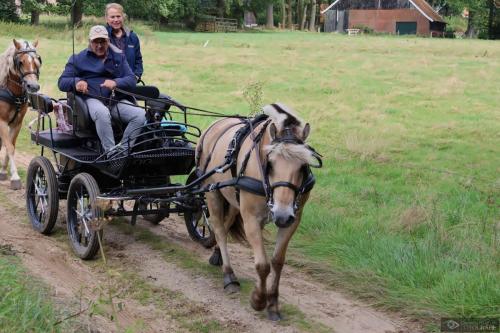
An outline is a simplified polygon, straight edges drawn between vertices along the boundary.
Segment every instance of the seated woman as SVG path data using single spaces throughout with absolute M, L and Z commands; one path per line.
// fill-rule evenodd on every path
M 112 91 L 116 88 L 125 89 L 135 87 L 136 83 L 136 78 L 127 63 L 125 56 L 122 51 L 109 43 L 109 38 L 107 28 L 101 25 L 91 27 L 89 35 L 89 47 L 77 54 L 70 57 L 58 81 L 58 86 L 61 91 L 81 93 L 88 107 L 90 116 L 95 123 L 98 136 L 106 153 L 125 150 L 134 143 L 135 139 L 131 134 L 145 123 L 145 114 L 144 110 L 132 104 L 125 99 L 120 99 L 120 104 L 115 100 L 110 100 L 109 108 L 102 102 L 109 99 Z M 123 134 L 122 140 L 116 147 L 111 122 L 111 118 L 128 124 Z
M 105 17 L 107 24 L 107 28 L 111 43 L 123 51 L 126 57 L 128 63 L 138 82 L 143 74 L 143 63 L 139 38 L 133 31 L 123 26 L 123 22 L 126 16 L 123 7 L 117 3 L 110 3 L 106 5 L 105 12 Z

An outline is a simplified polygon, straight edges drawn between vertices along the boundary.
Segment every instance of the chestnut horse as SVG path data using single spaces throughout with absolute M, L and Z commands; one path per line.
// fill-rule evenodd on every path
M 0 170 L 0 180 L 7 180 L 7 168 L 10 160 L 11 189 L 21 189 L 21 183 L 14 160 L 14 154 L 16 141 L 21 128 L 23 119 L 28 109 L 28 98 L 27 94 L 37 92 L 40 87 L 38 83 L 39 75 L 39 70 L 41 66 L 41 59 L 36 50 L 38 42 L 37 41 L 32 44 L 26 41 L 13 39 L 13 43 L 0 57 L 0 150 L 2 145 L 6 147 L 6 154 L 3 166 Z
M 242 136 L 237 134 L 248 122 L 233 118 L 227 118 L 217 121 L 202 134 L 197 149 L 197 159 L 198 172 L 204 173 L 215 168 L 219 170 L 204 181 L 204 185 L 211 191 L 206 193 L 206 200 L 210 214 L 209 223 L 215 234 L 217 245 L 210 260 L 211 264 L 222 265 L 225 292 L 231 293 L 239 291 L 239 283 L 232 269 L 227 248 L 227 237 L 230 232 L 238 240 L 246 239 L 253 249 L 255 267 L 258 274 L 258 280 L 251 295 L 250 302 L 255 310 L 260 311 L 267 307 L 269 320 L 280 320 L 281 316 L 278 303 L 280 275 L 284 264 L 288 243 L 299 225 L 303 208 L 314 184 L 314 179 L 309 167 L 316 160 L 321 167 L 320 155 L 305 143 L 311 127 L 299 118 L 291 109 L 280 103 L 265 106 L 263 120 L 251 126 L 249 132 Z M 264 245 L 263 228 L 271 218 L 278 228 L 276 243 L 270 263 L 267 257 Z M 235 150 L 239 150 L 233 159 L 234 167 L 227 168 L 227 159 Z M 269 289 L 266 288 L 266 279 L 272 270 L 272 280 Z M 241 145 L 236 143 L 238 137 L 241 137 Z

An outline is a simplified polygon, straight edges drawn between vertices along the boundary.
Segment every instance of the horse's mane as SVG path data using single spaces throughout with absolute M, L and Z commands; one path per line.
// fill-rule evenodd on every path
M 273 103 L 275 104 L 266 105 L 263 109 L 264 113 L 268 115 L 276 126 L 279 134 L 284 128 L 291 128 L 298 137 L 302 135 L 303 130 L 306 124 L 291 108 L 281 103 Z M 278 143 L 268 145 L 264 148 L 271 161 L 279 156 L 290 161 L 299 161 L 303 164 L 308 164 L 312 163 L 314 159 L 312 151 L 303 144 L 292 144 L 284 142 L 280 142 Z
M 268 154 L 270 162 L 279 157 L 283 158 L 288 161 L 294 161 L 301 162 L 301 164 L 314 164 L 314 159 L 312 151 L 303 144 L 278 143 L 274 144 L 265 146 L 264 150 Z
M 7 84 L 7 80 L 10 70 L 14 68 L 14 60 L 13 60 L 16 50 L 16 46 L 12 43 L 11 43 L 7 50 L 1 54 L 0 55 L 0 86 L 6 86 Z M 18 40 L 19 42 L 24 43 L 24 41 L 22 40 Z

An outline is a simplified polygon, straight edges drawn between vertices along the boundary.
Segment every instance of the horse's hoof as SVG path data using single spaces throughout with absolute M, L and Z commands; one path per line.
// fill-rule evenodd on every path
M 223 264 L 223 262 L 220 250 L 219 248 L 215 248 L 213 252 L 213 253 L 209 259 L 209 263 L 214 266 L 222 266 Z
M 268 311 L 268 319 L 272 321 L 278 321 L 282 320 L 282 317 L 280 313 L 278 312 L 272 311 Z
M 7 173 L 0 173 L 0 181 L 4 181 L 7 180 L 8 176 L 7 178 Z
M 240 291 L 240 284 L 234 273 L 225 273 L 223 278 L 224 284 L 224 289 L 227 294 L 232 294 Z
M 240 285 L 235 283 L 231 283 L 231 284 L 225 286 L 224 288 L 224 292 L 229 295 L 232 294 L 241 292 L 240 291 Z
M 258 293 L 256 289 L 254 289 L 251 295 L 250 299 L 250 303 L 253 309 L 257 311 L 261 311 L 266 307 L 267 301 L 265 295 L 263 294 Z
M 11 180 L 10 187 L 13 190 L 18 190 L 22 188 L 22 185 L 21 180 Z

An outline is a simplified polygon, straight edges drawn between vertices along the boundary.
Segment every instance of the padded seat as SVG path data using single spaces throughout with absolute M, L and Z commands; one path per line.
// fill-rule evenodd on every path
M 75 135 L 80 138 L 96 137 L 97 135 L 95 127 L 95 124 L 91 118 L 88 109 L 88 107 L 85 101 L 81 96 L 73 94 L 72 92 L 68 92 L 67 95 L 68 101 L 68 105 L 72 108 L 69 112 L 68 122 L 73 126 Z

